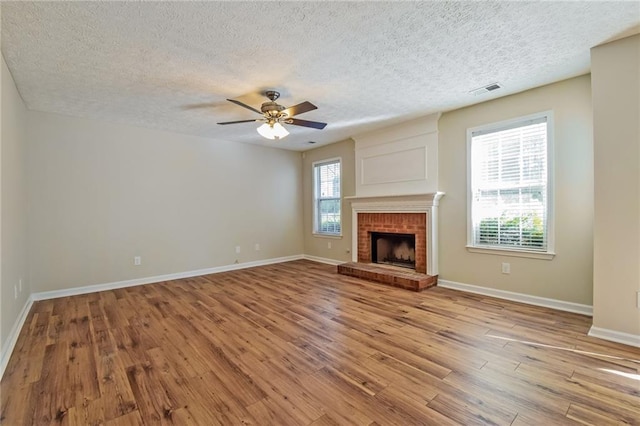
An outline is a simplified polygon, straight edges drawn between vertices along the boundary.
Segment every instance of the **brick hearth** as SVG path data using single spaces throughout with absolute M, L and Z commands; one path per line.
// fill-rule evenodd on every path
M 427 288 L 437 285 L 437 276 L 431 276 L 406 269 L 390 266 L 367 263 L 362 263 L 351 262 L 338 265 L 338 274 L 351 276 L 381 283 L 414 291 L 421 291 Z

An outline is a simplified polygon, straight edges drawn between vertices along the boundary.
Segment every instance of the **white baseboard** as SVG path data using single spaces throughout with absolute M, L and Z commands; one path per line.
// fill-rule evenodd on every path
M 20 333 L 23 327 L 29 312 L 35 300 L 30 296 L 25 303 L 4 344 L 0 353 L 0 380 L 3 376 L 11 355 L 12 354 L 18 339 Z
M 593 316 L 593 306 L 580 304 L 519 293 L 466 284 L 446 280 L 438 279 L 438 286 L 440 287 L 453 289 L 508 300 L 539 306 L 551 308 L 559 310 L 581 314 L 589 316 Z
M 36 301 L 78 295 L 122 288 L 166 281 L 187 278 L 204 275 L 230 271 L 291 261 L 303 259 L 305 255 L 288 256 L 235 264 L 203 269 L 163 275 L 128 280 L 80 287 L 43 292 L 34 293 L 30 296 Z
M 339 265 L 347 262 L 345 261 L 338 260 L 326 258 L 310 255 L 306 255 L 306 254 L 302 256 L 304 259 L 313 261 L 326 264 L 333 265 Z
M 592 326 L 588 333 L 589 336 L 599 338 L 606 340 L 624 344 L 637 347 L 640 347 L 640 335 L 636 335 L 612 330 Z

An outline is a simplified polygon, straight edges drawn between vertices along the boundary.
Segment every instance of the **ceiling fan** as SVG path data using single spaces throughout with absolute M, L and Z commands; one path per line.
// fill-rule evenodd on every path
M 327 123 L 297 119 L 292 117 L 317 109 L 317 107 L 308 101 L 287 108 L 275 102 L 280 97 L 280 92 L 269 90 L 265 94 L 269 101 L 262 103 L 260 111 L 239 101 L 231 99 L 226 100 L 262 115 L 264 117 L 259 119 L 244 120 L 216 123 L 222 125 L 251 122 L 264 122 L 257 130 L 260 135 L 269 139 L 280 139 L 286 137 L 289 133 L 282 124 L 288 124 L 319 129 L 324 129 Z

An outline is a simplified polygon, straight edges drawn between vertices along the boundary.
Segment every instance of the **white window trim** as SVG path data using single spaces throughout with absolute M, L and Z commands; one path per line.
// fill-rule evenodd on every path
M 549 110 L 537 113 L 467 129 L 467 243 L 466 247 L 468 252 L 487 254 L 530 258 L 535 259 L 552 260 L 555 255 L 555 198 L 554 135 L 555 131 L 553 111 Z M 547 195 L 548 199 L 547 212 L 547 247 L 545 251 L 500 247 L 481 247 L 473 244 L 473 236 L 472 209 L 473 195 L 471 189 L 471 181 L 472 177 L 471 168 L 472 163 L 471 152 L 471 144 L 473 132 L 497 130 L 508 127 L 520 122 L 536 119 L 545 116 L 547 120 Z
M 342 157 L 334 157 L 312 162 L 312 184 L 313 188 L 312 199 L 312 234 L 314 237 L 334 239 L 341 239 L 343 236 L 343 193 Z M 340 166 L 340 233 L 335 233 L 337 234 L 318 232 L 317 229 L 318 213 L 316 203 L 317 205 L 317 189 L 315 172 L 316 170 L 316 166 L 322 164 L 335 162 L 338 161 Z

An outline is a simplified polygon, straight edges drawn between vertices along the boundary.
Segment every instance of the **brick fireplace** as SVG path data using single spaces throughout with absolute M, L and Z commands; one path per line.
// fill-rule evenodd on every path
M 405 234 L 415 234 L 416 272 L 433 276 L 438 274 L 437 210 L 440 198 L 445 194 L 437 191 L 436 193 L 408 195 L 367 197 L 346 197 L 351 202 L 352 212 L 352 262 L 371 263 L 371 247 L 370 232 L 395 232 Z
M 436 285 L 438 272 L 437 233 L 437 212 L 438 202 L 444 193 L 438 193 L 391 196 L 365 197 L 347 197 L 352 206 L 352 262 L 338 265 L 339 273 L 417 291 Z M 372 264 L 371 233 L 394 233 L 415 236 L 415 270 L 404 268 L 391 268 L 387 265 Z
M 357 261 L 367 263 L 372 261 L 371 232 L 405 234 L 411 234 L 415 235 L 415 271 L 421 273 L 426 273 L 426 213 L 358 213 L 357 217 L 358 229 L 357 250 L 358 256 Z

